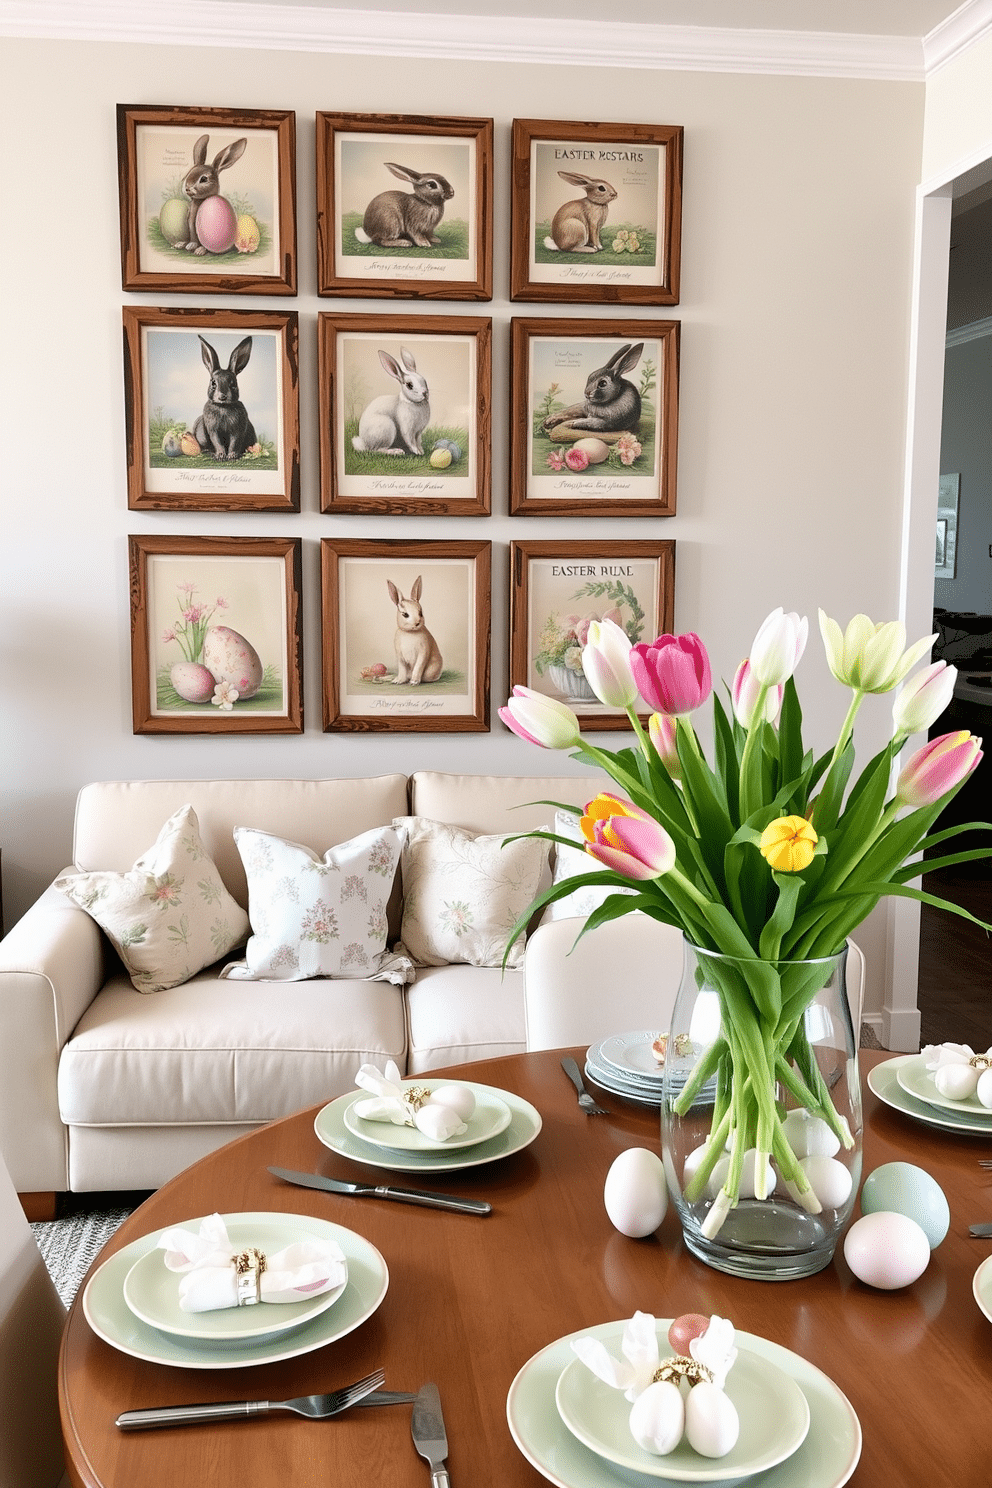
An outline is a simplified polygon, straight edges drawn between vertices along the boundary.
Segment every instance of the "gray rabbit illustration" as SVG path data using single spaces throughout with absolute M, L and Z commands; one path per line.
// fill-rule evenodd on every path
M 441 652 L 432 634 L 426 628 L 420 600 L 422 589 L 422 576 L 418 576 L 412 584 L 410 598 L 404 598 L 392 581 L 387 581 L 387 591 L 397 610 L 397 627 L 394 639 L 394 647 L 397 659 L 397 675 L 392 680 L 394 684 L 419 685 L 424 682 L 435 682 L 441 674 L 443 662 Z
M 542 422 L 545 432 L 564 425 L 574 429 L 603 432 L 637 431 L 640 422 L 642 401 L 636 386 L 621 375 L 637 365 L 643 350 L 643 343 L 625 343 L 604 365 L 590 373 L 585 384 L 583 402 L 553 413 Z
M 423 455 L 422 436 L 429 423 L 431 412 L 427 379 L 417 372 L 415 357 L 406 347 L 400 347 L 401 363 L 383 349 L 378 351 L 379 360 L 388 374 L 397 380 L 400 390 L 398 395 L 381 395 L 368 404 L 360 416 L 358 435 L 352 438 L 353 449 L 360 452 L 374 452 L 396 456 L 407 454 Z
M 219 172 L 233 165 L 243 155 L 247 142 L 246 136 L 236 140 L 217 152 L 212 163 L 205 162 L 209 136 L 205 133 L 195 141 L 193 149 L 193 165 L 187 173 L 182 184 L 183 194 L 189 198 L 190 203 L 187 214 L 187 239 L 175 245 L 199 256 L 205 255 L 208 250 L 202 245 L 196 231 L 196 218 L 200 205 L 206 198 L 220 194 L 219 181 Z
M 453 197 L 454 191 L 447 179 L 438 173 L 425 173 L 391 162 L 384 162 L 389 172 L 413 185 L 411 192 L 388 190 L 374 197 L 366 206 L 362 227 L 355 230 L 356 236 L 361 243 L 373 243 L 382 247 L 412 247 L 429 248 L 441 242 L 434 232 L 443 215 L 445 202 Z
M 609 182 L 570 171 L 558 171 L 558 175 L 565 181 L 584 189 L 586 197 L 568 201 L 558 208 L 552 220 L 550 236 L 544 239 L 545 248 L 555 251 L 590 253 L 602 250 L 600 233 L 608 215 L 609 205 L 617 196 L 617 191 Z
M 237 375 L 248 362 L 252 347 L 252 337 L 245 337 L 232 351 L 226 370 L 221 368 L 217 351 L 200 335 L 202 359 L 211 374 L 208 385 L 207 399 L 202 414 L 197 418 L 192 432 L 203 452 L 212 451 L 215 459 L 238 459 L 258 440 L 244 404 L 240 400 Z

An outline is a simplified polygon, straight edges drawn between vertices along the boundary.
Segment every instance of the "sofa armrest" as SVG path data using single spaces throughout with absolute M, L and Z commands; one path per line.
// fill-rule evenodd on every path
M 106 941 L 95 922 L 53 886 L 47 890 L 0 943 L 0 1147 L 17 1191 L 28 1192 L 68 1189 L 66 1134 L 58 1112 L 57 1075 L 60 1053 L 79 1019 L 104 982 Z

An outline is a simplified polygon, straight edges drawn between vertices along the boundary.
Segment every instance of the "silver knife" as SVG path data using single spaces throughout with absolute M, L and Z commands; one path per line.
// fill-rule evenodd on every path
M 270 1166 L 267 1171 L 288 1183 L 339 1194 L 358 1196 L 370 1196 L 476 1215 L 489 1215 L 492 1211 L 491 1203 L 410 1188 L 349 1182 L 326 1177 L 317 1174 L 298 1172 Z
M 414 1400 L 411 1425 L 412 1438 L 418 1454 L 430 1465 L 432 1488 L 450 1488 L 450 1479 L 445 1463 L 448 1452 L 448 1446 L 437 1384 L 429 1383 L 421 1387 Z
M 969 1235 L 973 1237 L 982 1238 L 992 1238 L 992 1223 L 977 1223 L 969 1226 Z

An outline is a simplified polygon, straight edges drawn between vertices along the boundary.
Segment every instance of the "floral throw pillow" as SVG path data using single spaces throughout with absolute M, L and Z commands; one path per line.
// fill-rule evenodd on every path
M 403 832 L 389 826 L 375 828 L 329 850 L 321 858 L 308 848 L 260 830 L 239 827 L 233 832 L 248 880 L 251 929 L 244 962 L 225 967 L 222 975 L 234 979 L 291 981 L 318 978 L 386 980 L 401 984 L 411 979 L 412 967 L 408 959 L 387 952 L 387 908 L 400 857 Z
M 576 847 L 569 847 L 561 843 L 556 844 L 556 857 L 552 884 L 557 885 L 577 876 L 601 870 L 604 866 L 588 855 L 580 845 L 583 840 L 577 815 L 558 810 L 555 817 L 554 831 L 557 836 L 566 837 L 575 842 Z M 585 919 L 612 894 L 634 894 L 635 888 L 603 888 L 591 886 L 581 886 L 548 905 L 542 916 L 542 923 L 568 918 L 580 917 Z
M 197 816 L 191 805 L 182 806 L 164 825 L 153 847 L 141 856 L 127 873 L 102 871 L 65 875 L 56 884 L 96 921 L 114 945 L 139 992 L 156 993 L 181 984 L 243 942 L 249 930 L 248 916 L 227 890 L 201 840 Z
M 402 946 L 417 964 L 434 966 L 457 963 L 499 968 L 514 925 L 548 881 L 548 845 L 545 839 L 511 838 L 509 834 L 476 835 L 454 826 L 420 817 L 396 818 L 393 825 L 407 828 L 402 858 L 404 905 L 401 934 Z M 515 942 L 506 965 L 519 966 L 523 958 L 524 936 Z

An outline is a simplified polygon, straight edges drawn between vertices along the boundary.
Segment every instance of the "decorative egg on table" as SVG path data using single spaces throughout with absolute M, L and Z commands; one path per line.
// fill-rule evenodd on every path
M 910 1285 L 923 1274 L 930 1260 L 930 1245 L 926 1234 L 917 1222 L 906 1215 L 892 1211 L 879 1210 L 863 1216 L 852 1225 L 845 1236 L 843 1250 L 845 1260 L 856 1277 L 864 1283 L 877 1289 L 894 1290 Z
M 881 1165 L 865 1179 L 861 1195 L 861 1207 L 864 1214 L 886 1211 L 900 1213 L 915 1221 L 926 1234 L 931 1250 L 936 1248 L 947 1235 L 950 1223 L 949 1205 L 941 1187 L 930 1173 L 913 1164 L 899 1161 Z
M 632 1238 L 642 1238 L 656 1231 L 667 1213 L 668 1194 L 664 1168 L 660 1157 L 650 1149 L 635 1147 L 620 1153 L 608 1171 L 604 1188 L 604 1203 L 608 1217 L 619 1232 Z
M 208 668 L 200 663 L 189 661 L 182 661 L 173 665 L 170 672 L 170 681 L 177 694 L 185 701 L 200 704 L 211 700 L 216 684 L 214 676 Z
M 202 650 L 202 661 L 217 681 L 226 681 L 236 688 L 241 700 L 252 698 L 260 689 L 263 677 L 263 667 L 258 654 L 247 639 L 236 631 L 226 626 L 214 626 L 207 629 Z
M 186 241 L 188 237 L 188 214 L 190 203 L 186 198 L 174 197 L 165 202 L 159 213 L 159 226 L 163 236 L 171 245 L 176 246 Z
M 216 195 L 207 198 L 200 204 L 195 221 L 196 234 L 202 246 L 210 252 L 219 254 L 228 251 L 234 244 L 237 236 L 238 218 L 229 201 L 224 196 Z

